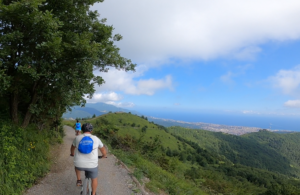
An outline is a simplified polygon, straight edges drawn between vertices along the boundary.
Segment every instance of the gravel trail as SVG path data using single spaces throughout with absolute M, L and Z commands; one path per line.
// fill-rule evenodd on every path
M 49 173 L 34 186 L 26 191 L 23 195 L 73 195 L 80 194 L 80 187 L 76 187 L 76 175 L 74 169 L 73 161 L 73 157 L 70 157 L 70 149 L 72 142 L 75 137 L 75 133 L 74 129 L 68 126 L 64 126 L 65 134 L 64 141 L 62 145 L 56 146 L 52 149 L 52 159 L 54 162 Z M 97 195 L 125 195 L 142 194 L 133 192 L 138 191 L 135 184 L 125 168 L 124 169 L 121 165 L 117 165 L 117 160 L 114 155 L 108 154 L 108 159 L 99 159 L 99 163 L 98 170 L 99 168 Z M 84 173 L 82 171 L 81 177 L 83 181 L 84 178 Z

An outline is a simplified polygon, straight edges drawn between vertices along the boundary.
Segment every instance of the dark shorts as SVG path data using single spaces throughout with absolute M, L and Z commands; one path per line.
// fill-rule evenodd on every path
M 87 168 L 75 167 L 76 169 L 81 171 L 85 171 L 85 177 L 95 179 L 93 178 L 97 178 L 98 174 L 98 167 L 94 168 Z

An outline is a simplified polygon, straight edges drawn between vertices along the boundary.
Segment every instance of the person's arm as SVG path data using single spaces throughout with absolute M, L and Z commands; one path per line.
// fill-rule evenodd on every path
M 72 143 L 70 150 L 70 155 L 73 156 L 74 156 L 76 146 L 75 148 L 75 145 L 74 147 Z
M 105 147 L 104 146 L 101 148 L 98 149 L 100 150 L 102 154 L 102 158 L 107 158 L 107 153 Z

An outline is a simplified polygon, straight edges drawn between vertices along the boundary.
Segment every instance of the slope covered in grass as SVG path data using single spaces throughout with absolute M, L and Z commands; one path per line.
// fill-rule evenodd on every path
M 300 142 L 300 133 L 286 134 L 279 134 L 267 131 L 261 131 L 240 136 L 232 135 L 219 132 L 211 132 L 203 130 L 182 128 L 183 127 L 169 127 L 168 129 L 170 133 L 183 137 L 186 139 L 196 142 L 200 146 L 206 148 L 211 151 L 214 151 L 224 156 L 232 162 L 252 167 L 278 172 L 293 177 L 299 178 L 300 174 L 298 166 L 300 158 L 300 147 L 298 143 Z
M 163 191 L 170 194 L 216 194 L 220 195 L 231 194 L 244 194 L 271 195 L 275 194 L 300 195 L 299 189 L 300 185 L 297 174 L 297 169 L 289 164 L 293 161 L 274 149 L 266 145 L 265 136 L 260 140 L 255 137 L 237 136 L 200 130 L 195 130 L 178 127 L 174 127 L 166 128 L 148 121 L 145 117 L 141 117 L 126 113 L 111 113 L 92 119 L 87 120 L 93 123 L 95 128 L 94 133 L 103 139 L 111 148 L 112 152 L 134 170 L 134 175 L 140 178 L 147 177 L 151 179 L 147 186 L 148 188 L 155 192 Z
M 137 138 L 141 136 L 143 134 L 145 140 L 150 140 L 156 138 L 154 137 L 158 137 L 162 140 L 162 146 L 166 148 L 170 148 L 171 150 L 178 149 L 178 147 L 183 147 L 183 144 L 173 136 L 167 132 L 166 133 L 166 129 L 162 126 L 160 126 L 148 121 L 145 117 L 141 117 L 134 115 L 126 113 L 116 113 L 112 114 L 108 114 L 103 117 L 111 123 L 112 123 L 119 129 L 118 131 L 118 135 L 123 136 L 129 135 Z

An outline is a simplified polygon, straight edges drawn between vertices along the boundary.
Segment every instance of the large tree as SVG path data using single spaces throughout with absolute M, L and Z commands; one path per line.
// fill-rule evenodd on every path
M 95 3 L 102 2 L 102 0 L 0 0 L 0 103 L 0 109 L 7 110 L 12 121 L 17 124 L 22 123 L 22 127 L 26 127 L 30 121 L 36 121 L 51 120 L 61 116 L 64 111 L 71 106 L 85 103 L 84 94 L 93 95 L 95 84 L 101 85 L 104 81 L 101 77 L 93 75 L 94 70 L 103 71 L 108 71 L 108 67 L 113 67 L 127 71 L 134 70 L 135 66 L 131 61 L 119 55 L 119 49 L 114 45 L 114 41 L 118 41 L 122 38 L 121 35 L 112 35 L 113 27 L 105 24 L 105 19 L 100 20 L 97 11 L 91 11 L 89 7 Z

